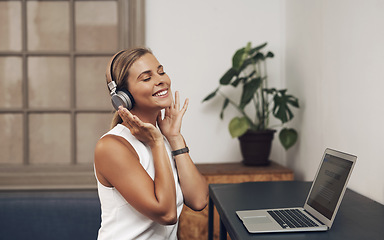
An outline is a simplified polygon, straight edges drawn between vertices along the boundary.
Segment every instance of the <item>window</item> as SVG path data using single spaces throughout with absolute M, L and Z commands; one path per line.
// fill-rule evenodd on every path
M 15 0 L 11 1 L 0 1 L 0 83 L 0 169 L 0 188 L 5 189 L 30 188 L 75 188 L 94 187 L 93 162 L 94 147 L 100 136 L 108 130 L 113 111 L 105 81 L 105 69 L 111 56 L 120 49 L 144 44 L 144 1 L 136 0 L 45 0 L 41 1 L 31 0 Z

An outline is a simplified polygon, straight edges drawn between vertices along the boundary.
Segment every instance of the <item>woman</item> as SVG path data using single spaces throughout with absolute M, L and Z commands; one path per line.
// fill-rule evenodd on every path
M 111 95 L 116 95 L 116 91 L 128 91 L 132 98 L 133 107 L 127 106 L 130 110 L 120 106 L 112 121 L 112 129 L 98 141 L 95 151 L 95 171 L 102 211 L 102 221 L 98 239 L 177 239 L 178 218 L 180 214 L 184 203 L 193 210 L 201 210 L 207 205 L 208 188 L 204 177 L 199 173 L 191 159 L 185 142 L 180 132 L 182 120 L 188 105 L 188 98 L 180 110 L 179 95 L 176 91 L 174 100 L 171 90 L 171 81 L 161 65 L 149 49 L 141 48 L 136 48 L 131 50 L 125 50 L 118 53 L 113 57 L 107 69 L 107 81 L 111 91 Z M 161 111 L 165 109 L 163 118 Z

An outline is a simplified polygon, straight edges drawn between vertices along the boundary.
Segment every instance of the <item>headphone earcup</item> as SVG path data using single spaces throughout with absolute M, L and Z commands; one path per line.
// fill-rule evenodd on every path
M 117 91 L 117 93 L 113 95 L 112 96 L 111 98 L 113 107 L 114 107 L 117 111 L 119 106 L 122 106 L 130 110 L 133 108 L 135 102 L 133 97 L 130 92 L 124 89 Z

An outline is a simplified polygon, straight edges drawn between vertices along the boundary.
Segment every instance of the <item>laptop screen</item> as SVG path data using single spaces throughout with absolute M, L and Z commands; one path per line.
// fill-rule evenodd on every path
M 318 175 L 313 185 L 312 190 L 308 198 L 307 204 L 318 211 L 327 218 L 328 218 L 330 221 L 334 212 L 341 194 L 342 194 L 344 186 L 348 178 L 349 173 L 351 170 L 353 162 L 329 154 L 325 154 L 323 162 L 319 170 Z

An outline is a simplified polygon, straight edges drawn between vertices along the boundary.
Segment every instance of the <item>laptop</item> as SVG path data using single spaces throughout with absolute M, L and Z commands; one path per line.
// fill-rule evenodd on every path
M 253 233 L 284 232 L 317 231 L 326 231 L 330 229 L 332 225 L 346 189 L 347 184 L 356 161 L 358 157 L 327 148 L 324 153 L 307 198 L 303 207 L 268 209 L 237 211 L 235 212 L 242 221 L 248 232 Z

